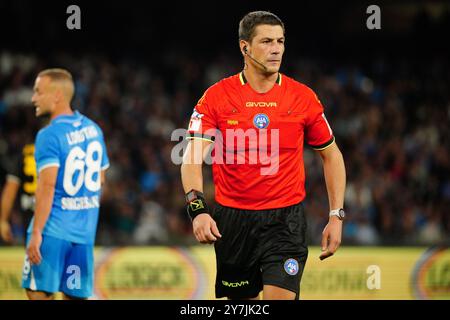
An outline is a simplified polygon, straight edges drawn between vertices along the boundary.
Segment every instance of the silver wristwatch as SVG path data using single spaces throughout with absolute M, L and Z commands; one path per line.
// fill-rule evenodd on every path
M 339 209 L 331 210 L 329 214 L 330 218 L 332 216 L 337 216 L 340 220 L 344 220 L 345 216 L 345 212 L 343 208 L 341 208 Z

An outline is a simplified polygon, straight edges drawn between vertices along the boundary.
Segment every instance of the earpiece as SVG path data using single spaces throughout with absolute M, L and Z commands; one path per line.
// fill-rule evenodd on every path
M 243 49 L 245 54 L 247 54 L 247 46 L 244 46 Z

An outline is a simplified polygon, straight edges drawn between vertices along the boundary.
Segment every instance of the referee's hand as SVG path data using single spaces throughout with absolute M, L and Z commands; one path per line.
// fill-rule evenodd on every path
M 193 231 L 196 238 L 200 243 L 207 244 L 211 244 L 215 242 L 219 238 L 221 238 L 221 235 L 217 227 L 216 223 L 210 215 L 206 213 L 200 214 L 194 218 L 193 223 Z
M 322 234 L 322 242 L 321 240 L 322 248 L 322 252 L 319 258 L 323 260 L 331 256 L 336 252 L 339 247 L 341 242 L 342 230 L 342 226 L 343 222 L 333 215 L 329 220 L 328 224 L 325 227 Z

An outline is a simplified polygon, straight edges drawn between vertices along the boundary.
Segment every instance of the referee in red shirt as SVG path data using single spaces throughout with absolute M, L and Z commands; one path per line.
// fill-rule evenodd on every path
M 262 290 L 264 299 L 298 299 L 301 278 L 308 254 L 306 242 L 306 220 L 302 202 L 305 197 L 305 175 L 303 159 L 304 142 L 319 153 L 322 159 L 330 209 L 328 222 L 323 231 L 321 260 L 335 254 L 341 242 L 342 226 L 345 215 L 343 207 L 346 178 L 343 158 L 325 116 L 322 104 L 311 89 L 279 72 L 285 47 L 284 24 L 277 16 L 269 12 L 259 11 L 248 13 L 239 23 L 239 45 L 245 61 L 244 70 L 238 74 L 222 80 L 210 87 L 201 98 L 195 108 L 189 124 L 188 135 L 189 142 L 183 160 L 181 175 L 187 203 L 187 210 L 193 222 L 193 232 L 200 243 L 214 243 L 217 265 L 216 298 L 245 299 L 258 298 Z M 214 212 L 210 212 L 203 195 L 202 164 L 211 145 L 215 146 L 212 152 L 216 206 Z

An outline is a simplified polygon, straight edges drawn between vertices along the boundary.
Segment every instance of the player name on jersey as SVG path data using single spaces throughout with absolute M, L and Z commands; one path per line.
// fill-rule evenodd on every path
M 66 135 L 69 145 L 72 145 L 84 142 L 86 140 L 93 139 L 99 136 L 97 129 L 93 126 L 89 126 L 78 130 L 72 131 L 67 133 Z
M 65 210 L 82 210 L 86 209 L 99 208 L 100 206 L 99 197 L 97 196 L 93 196 L 91 197 L 63 197 L 61 200 L 62 209 Z

